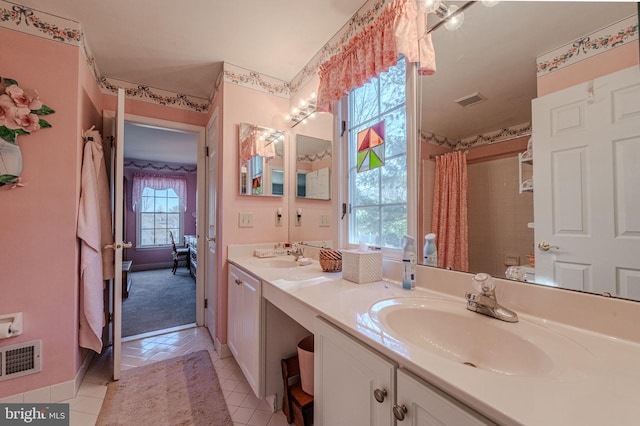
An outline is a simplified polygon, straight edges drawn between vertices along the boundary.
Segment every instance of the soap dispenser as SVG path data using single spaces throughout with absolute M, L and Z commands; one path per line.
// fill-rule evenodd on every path
M 437 250 L 435 240 L 436 235 L 432 233 L 425 235 L 425 242 L 423 250 L 423 263 L 428 266 L 433 266 L 437 267 Z
M 403 252 L 402 253 L 403 268 L 402 289 L 410 290 L 415 287 L 415 269 L 417 254 L 415 240 L 412 236 L 404 235 L 402 241 Z

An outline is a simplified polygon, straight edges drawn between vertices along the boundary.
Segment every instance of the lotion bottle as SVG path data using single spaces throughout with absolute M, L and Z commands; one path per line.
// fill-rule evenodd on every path
M 415 287 L 415 269 L 417 254 L 415 240 L 412 236 L 405 235 L 402 240 L 402 250 L 403 272 L 402 285 L 403 289 L 410 290 Z

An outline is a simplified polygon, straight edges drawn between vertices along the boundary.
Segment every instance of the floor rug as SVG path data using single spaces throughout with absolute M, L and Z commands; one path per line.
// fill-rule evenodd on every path
M 233 423 L 225 402 L 223 394 L 208 351 L 203 350 L 179 357 L 123 371 L 119 381 L 109 383 L 107 391 L 96 425 L 100 426 L 123 425 L 190 425 L 231 426 Z
M 175 275 L 171 273 L 171 269 L 163 269 L 133 272 L 131 276 L 132 282 L 128 298 L 123 300 L 122 307 L 122 336 L 126 337 L 196 322 L 196 286 L 195 281 L 186 268 L 179 268 Z

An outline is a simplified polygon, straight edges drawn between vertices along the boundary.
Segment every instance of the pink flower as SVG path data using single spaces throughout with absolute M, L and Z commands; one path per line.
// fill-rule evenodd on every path
M 15 109 L 15 104 L 9 95 L 3 94 L 0 97 L 0 125 L 5 126 L 8 120 L 12 122 L 15 111 L 13 114 L 11 110 Z
M 13 100 L 18 107 L 24 107 L 30 110 L 37 110 L 41 108 L 43 104 L 39 99 L 38 92 L 32 89 L 22 89 L 16 85 L 11 85 L 6 88 L 5 91 Z

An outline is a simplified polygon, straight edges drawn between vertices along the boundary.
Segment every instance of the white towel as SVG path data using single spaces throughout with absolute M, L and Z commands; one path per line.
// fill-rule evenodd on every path
M 80 259 L 80 317 L 79 342 L 80 346 L 93 350 L 100 354 L 102 347 L 102 329 L 104 325 L 104 310 L 103 293 L 105 286 L 104 280 L 114 278 L 113 256 L 113 250 L 103 250 L 104 245 L 112 243 L 111 216 L 109 188 L 104 160 L 100 134 L 96 131 L 91 131 L 86 134 L 88 140 L 85 145 L 81 178 L 81 191 L 78 216 L 77 236 L 81 240 Z

